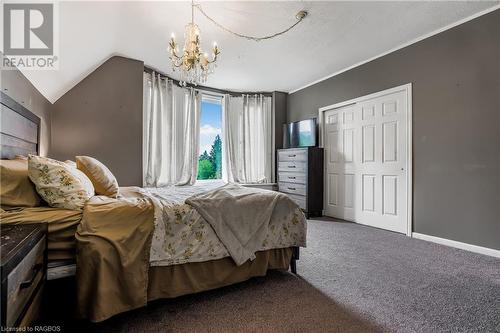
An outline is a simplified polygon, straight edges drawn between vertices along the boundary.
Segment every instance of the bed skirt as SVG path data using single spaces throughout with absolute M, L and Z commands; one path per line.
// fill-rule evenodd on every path
M 172 298 L 188 294 L 196 293 L 230 285 L 247 280 L 253 277 L 261 276 L 265 276 L 267 271 L 271 269 L 288 270 L 292 256 L 292 248 L 285 248 L 256 252 L 256 258 L 252 261 L 248 261 L 240 266 L 236 266 L 232 258 L 228 257 L 216 260 L 205 262 L 199 262 L 168 266 L 150 267 L 149 272 L 148 295 L 148 301 L 164 298 Z

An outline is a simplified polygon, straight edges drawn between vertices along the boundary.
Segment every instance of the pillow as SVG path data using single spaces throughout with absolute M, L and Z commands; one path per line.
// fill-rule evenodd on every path
M 50 206 L 60 208 L 78 210 L 82 209 L 86 201 L 94 195 L 94 189 L 90 180 L 79 170 L 59 161 L 48 158 L 31 155 L 28 156 L 28 171 L 29 177 L 36 187 L 38 193 Z
M 76 162 L 75 162 L 71 160 L 67 160 L 63 162 L 70 166 L 74 168 L 77 168 Z
M 109 197 L 116 198 L 118 194 L 118 183 L 115 177 L 109 169 L 102 163 L 96 159 L 91 157 L 85 156 L 76 156 L 77 168 L 83 172 L 91 181 L 94 187 L 97 194 L 104 195 Z
M 16 159 L 12 160 L 0 160 L 0 203 L 2 206 L 21 207 L 36 207 L 41 205 L 41 199 L 36 190 L 34 185 L 30 180 L 28 176 L 28 161 L 25 159 Z

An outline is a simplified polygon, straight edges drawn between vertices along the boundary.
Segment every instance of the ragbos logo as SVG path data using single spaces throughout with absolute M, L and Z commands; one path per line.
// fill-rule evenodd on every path
M 2 69 L 16 68 L 33 69 L 57 69 L 57 56 L 55 50 L 55 26 L 54 3 L 3 3 L 3 46 Z

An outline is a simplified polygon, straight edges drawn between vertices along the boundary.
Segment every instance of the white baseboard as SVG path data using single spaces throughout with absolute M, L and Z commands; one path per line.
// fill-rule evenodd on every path
M 411 237 L 415 238 L 444 245 L 473 252 L 481 254 L 495 257 L 500 258 L 500 250 L 493 249 L 456 241 L 423 234 L 413 232 Z

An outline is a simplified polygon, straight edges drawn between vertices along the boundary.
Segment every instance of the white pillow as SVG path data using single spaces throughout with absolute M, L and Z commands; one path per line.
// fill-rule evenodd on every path
M 65 162 L 64 160 L 64 163 L 72 167 L 77 168 L 77 165 L 75 161 L 70 160 L 66 160 Z
M 94 196 L 94 188 L 91 182 L 85 174 L 77 169 L 63 162 L 44 157 L 28 155 L 28 173 L 29 177 L 34 184 L 38 193 L 50 206 L 54 207 L 77 210 L 82 209 L 87 200 Z

